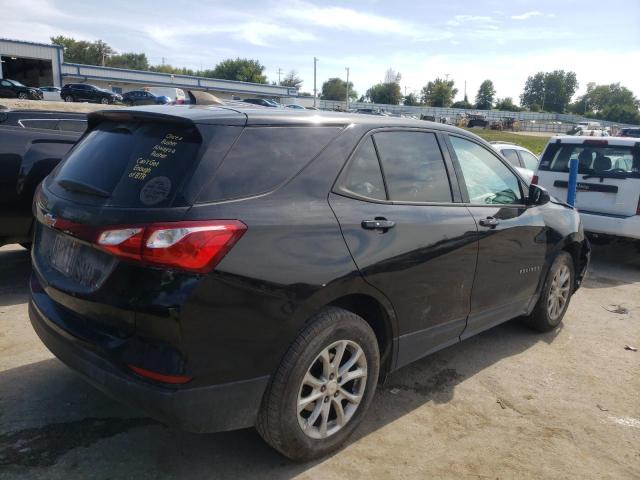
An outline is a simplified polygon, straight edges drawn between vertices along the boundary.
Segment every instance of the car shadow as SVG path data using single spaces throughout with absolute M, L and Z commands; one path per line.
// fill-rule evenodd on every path
M 592 244 L 591 262 L 588 274 L 584 283 L 584 287 L 588 289 L 612 287 L 640 282 L 640 242 L 624 240 L 614 240 L 606 244 Z
M 22 247 L 16 246 L 14 250 L 13 246 L 0 249 L 0 307 L 14 305 L 28 302 L 28 284 L 31 268 L 30 252 Z
M 55 471 L 59 469 L 61 478 L 70 461 L 76 472 L 91 471 L 94 456 L 100 456 L 100 462 L 109 465 L 110 474 L 117 476 L 143 470 L 152 477 L 168 474 L 193 477 L 215 472 L 216 478 L 263 478 L 288 479 L 306 471 L 324 460 L 302 463 L 288 461 L 267 446 L 253 429 L 211 434 L 193 434 L 172 429 L 146 417 L 142 413 L 122 405 L 99 392 L 56 359 L 50 359 L 0 372 L 0 468 L 5 467 L 16 473 L 39 467 L 51 467 L 49 478 L 56 478 Z M 350 443 L 367 436 L 428 403 L 441 404 L 450 402 L 457 386 L 484 369 L 507 357 L 518 354 L 539 342 L 551 342 L 559 331 L 536 335 L 515 319 L 416 362 L 392 374 L 378 390 L 369 412 Z

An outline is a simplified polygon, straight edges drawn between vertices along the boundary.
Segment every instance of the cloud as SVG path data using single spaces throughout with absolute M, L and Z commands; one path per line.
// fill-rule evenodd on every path
M 327 29 L 332 29 L 355 32 L 361 32 L 378 35 L 395 35 L 409 38 L 420 41 L 446 40 L 452 37 L 452 33 L 432 26 L 428 28 L 414 23 L 355 10 L 350 8 L 331 6 L 318 6 L 302 1 L 292 3 L 289 7 L 282 10 L 281 15 L 291 20 Z
M 453 26 L 455 27 L 470 24 L 475 24 L 479 23 L 484 24 L 493 24 L 498 23 L 498 21 L 489 16 L 463 15 L 456 15 L 450 20 L 445 23 L 449 26 Z
M 536 11 L 531 11 L 518 15 L 511 16 L 511 19 L 516 20 L 525 20 L 532 17 L 539 16 L 543 15 L 542 12 L 535 10 Z

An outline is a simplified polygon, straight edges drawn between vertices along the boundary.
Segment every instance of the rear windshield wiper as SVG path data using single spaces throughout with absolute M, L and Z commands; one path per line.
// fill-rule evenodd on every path
M 106 191 L 90 185 L 80 182 L 72 180 L 66 179 L 62 179 L 57 181 L 58 184 L 66 190 L 105 198 L 110 198 L 110 193 Z

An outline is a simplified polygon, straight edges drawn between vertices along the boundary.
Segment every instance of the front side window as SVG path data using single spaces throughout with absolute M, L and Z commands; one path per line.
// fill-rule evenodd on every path
M 481 146 L 471 141 L 451 135 L 450 139 L 463 174 L 470 202 L 474 204 L 516 204 L 522 202 L 522 196 L 518 179 L 496 156 Z
M 427 132 L 401 131 L 375 133 L 374 138 L 380 157 L 390 200 L 408 202 L 452 202 L 452 195 L 450 185 L 443 158 L 435 134 Z
M 380 167 L 372 139 L 370 136 L 360 146 L 348 166 L 344 179 L 341 183 L 341 189 L 348 193 L 352 193 L 356 195 L 381 200 L 387 199 Z

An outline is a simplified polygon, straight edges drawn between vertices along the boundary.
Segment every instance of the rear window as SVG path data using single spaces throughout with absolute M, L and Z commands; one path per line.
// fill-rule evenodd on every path
M 252 196 L 271 191 L 291 179 L 327 145 L 341 130 L 337 127 L 246 127 L 214 175 L 212 180 L 203 190 L 198 201 L 202 203 Z
M 105 204 L 113 206 L 158 207 L 168 206 L 171 202 L 188 172 L 194 167 L 201 142 L 200 135 L 194 126 L 156 122 L 143 122 L 119 123 L 111 121 L 105 121 L 87 135 L 72 151 L 55 176 L 55 184 L 66 191 L 105 198 Z
M 546 149 L 540 165 L 540 171 L 569 172 L 569 163 L 571 159 L 578 159 L 578 174 L 591 174 L 599 176 L 624 177 L 640 177 L 640 157 L 638 148 L 630 146 L 621 146 L 599 145 L 595 142 L 591 144 L 552 144 Z

